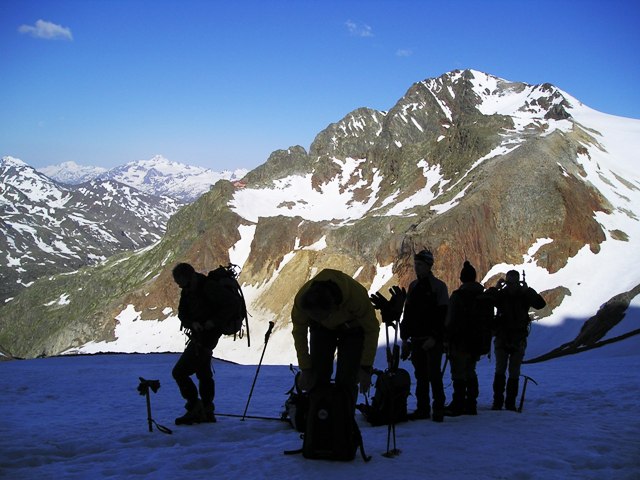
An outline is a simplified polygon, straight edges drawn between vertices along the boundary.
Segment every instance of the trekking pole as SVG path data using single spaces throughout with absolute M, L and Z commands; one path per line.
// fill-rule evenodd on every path
M 265 335 L 265 339 L 264 346 L 260 360 L 256 371 L 247 402 L 241 420 L 244 421 L 252 395 L 261 366 L 266 349 L 269 338 L 271 333 L 274 326 L 274 322 L 270 320 L 268 329 Z
M 388 369 L 390 370 L 392 366 L 393 359 L 392 356 L 392 352 L 390 347 L 389 340 L 388 326 L 385 322 L 386 345 L 386 353 Z
M 145 396 L 146 396 L 147 416 L 149 433 L 153 431 L 153 423 L 151 414 L 151 410 L 150 395 L 148 389 L 147 390 Z
M 400 450 L 397 448 L 396 439 L 395 420 L 394 416 L 395 412 L 394 405 L 395 395 L 395 391 L 393 391 L 393 382 L 390 380 L 389 385 L 390 394 L 388 423 L 387 436 L 387 451 L 382 455 L 388 458 L 392 458 L 400 454 Z M 397 365 L 396 358 L 399 353 L 397 346 L 397 324 L 394 324 L 395 334 L 394 341 L 393 354 L 389 356 L 389 364 L 387 373 L 391 379 L 394 376 L 397 370 L 397 366 L 394 370 L 394 365 Z M 385 329 L 387 333 L 387 351 L 390 352 L 388 336 L 388 325 L 385 325 Z M 393 441 L 393 449 L 390 449 L 391 438 Z
M 521 396 L 518 409 L 518 413 L 522 412 L 525 397 L 526 387 L 527 389 L 527 384 L 529 380 L 533 382 L 534 384 L 538 385 L 536 381 L 532 378 L 528 376 L 524 375 L 522 375 L 525 379 Z

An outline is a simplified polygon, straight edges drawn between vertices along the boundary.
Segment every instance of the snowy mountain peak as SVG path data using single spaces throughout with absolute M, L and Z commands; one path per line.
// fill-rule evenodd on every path
M 80 165 L 72 161 L 68 161 L 57 165 L 48 166 L 38 169 L 43 174 L 61 183 L 72 185 L 84 183 L 107 171 L 107 169 L 102 167 Z
M 171 161 L 160 155 L 156 155 L 150 159 L 131 162 L 110 170 L 99 177 L 113 179 L 136 188 L 149 194 L 171 197 L 183 203 L 190 203 L 206 192 L 221 179 L 228 180 L 238 180 L 248 173 L 246 169 L 239 169 L 234 171 L 216 172 L 207 168 L 189 165 Z
M 3 156 L 0 160 L 0 166 L 3 167 L 27 167 L 28 165 L 21 160 L 11 156 Z
M 41 173 L 58 182 L 69 185 L 75 185 L 84 183 L 94 179 L 112 179 L 140 190 L 150 195 L 171 197 L 182 203 L 190 203 L 206 192 L 217 182 L 222 179 L 231 181 L 240 179 L 245 176 L 248 170 L 242 169 L 231 171 L 216 172 L 207 168 L 189 165 L 172 161 L 161 155 L 156 155 L 147 160 L 133 161 L 109 170 L 99 167 L 78 165 L 74 162 L 67 162 L 38 169 Z M 24 166 L 22 162 L 11 157 L 4 157 L 19 162 Z

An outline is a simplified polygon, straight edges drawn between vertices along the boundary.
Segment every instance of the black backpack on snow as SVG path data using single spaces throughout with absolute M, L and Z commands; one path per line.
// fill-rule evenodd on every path
M 407 399 L 410 394 L 411 382 L 410 374 L 406 370 L 397 368 L 398 369 L 385 371 L 377 370 L 373 371 L 377 376 L 375 384 L 375 392 L 370 405 L 365 395 L 366 403 L 358 405 L 358 409 L 364 416 L 367 421 L 373 426 L 389 425 L 407 421 Z
M 287 454 L 301 453 L 306 459 L 319 459 L 345 461 L 353 460 L 358 449 L 366 462 L 372 458 L 366 455 L 360 430 L 357 424 L 351 407 L 352 401 L 349 393 L 342 387 L 333 383 L 316 387 L 309 393 L 309 407 L 307 415 L 302 449 L 284 452 Z
M 237 266 L 231 264 L 227 266 L 220 266 L 208 273 L 206 282 L 208 290 L 215 292 L 216 297 L 224 296 L 224 313 L 220 312 L 216 312 L 216 325 L 224 335 L 238 335 L 242 338 L 242 332 L 243 322 L 246 324 L 247 336 L 249 335 L 248 324 L 248 318 L 245 300 L 239 282 L 237 281 L 238 273 L 236 270 Z

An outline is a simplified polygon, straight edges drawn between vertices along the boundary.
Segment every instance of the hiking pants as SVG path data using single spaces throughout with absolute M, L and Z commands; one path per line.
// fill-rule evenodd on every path
M 198 398 L 198 389 L 201 399 L 204 404 L 213 403 L 215 392 L 215 384 L 211 364 L 212 351 L 217 344 L 219 337 L 216 338 L 211 347 L 207 346 L 201 346 L 196 342 L 190 341 L 179 359 L 173 368 L 172 375 L 176 382 L 183 398 L 189 402 L 195 402 Z M 195 374 L 199 383 L 199 390 L 190 377 Z
M 521 342 L 517 346 L 509 347 L 502 345 L 496 338 L 495 345 L 495 357 L 496 363 L 495 374 L 505 376 L 508 369 L 509 378 L 515 379 L 519 379 L 521 365 L 525 354 L 526 346 L 526 342 Z
M 416 392 L 417 410 L 431 412 L 430 401 L 430 387 L 433 397 L 433 411 L 444 410 L 445 397 L 442 379 L 441 362 L 444 348 L 439 343 L 427 351 L 422 348 L 422 341 L 412 342 L 411 351 L 411 361 L 414 367 L 414 372 L 416 380 Z
M 352 409 L 355 414 L 355 408 L 358 392 L 357 388 L 361 357 L 364 344 L 364 330 L 360 327 L 331 330 L 313 323 L 310 327 L 310 339 L 309 344 L 311 361 L 317 385 L 330 383 L 333 372 L 334 357 L 337 352 L 335 383 L 344 387 L 346 391 L 350 393 L 352 400 Z
M 453 381 L 472 381 L 477 380 L 476 369 L 477 357 L 466 352 L 456 349 L 452 349 L 450 355 L 451 377 Z

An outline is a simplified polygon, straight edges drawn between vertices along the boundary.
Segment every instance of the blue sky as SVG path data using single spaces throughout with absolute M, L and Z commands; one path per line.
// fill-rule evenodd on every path
M 640 2 L 636 0 L 443 1 L 415 0 L 324 1 L 68 0 L 0 0 L 0 155 L 12 155 L 37 168 L 66 161 L 108 168 L 160 154 L 171 160 L 216 169 L 254 168 L 265 162 L 271 152 L 298 144 L 307 149 L 318 132 L 360 106 L 388 111 L 413 83 L 456 69 L 472 68 L 510 80 L 533 84 L 549 82 L 570 93 L 588 106 L 607 113 L 640 119 Z

